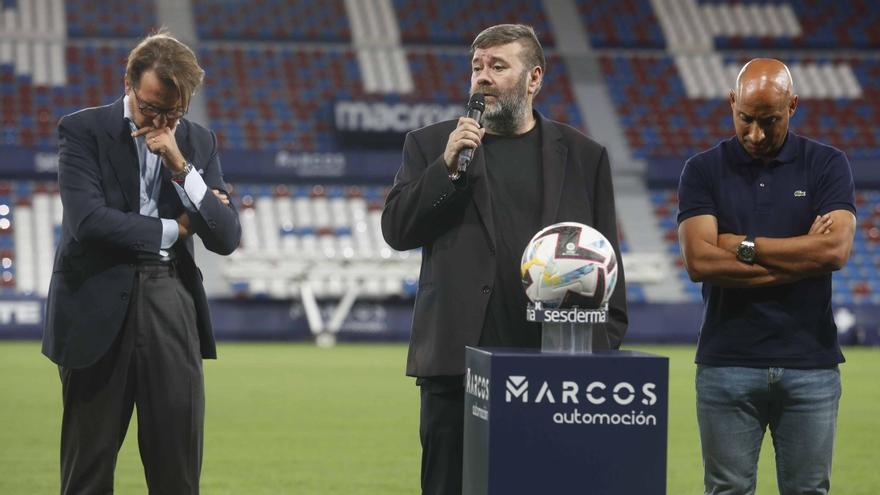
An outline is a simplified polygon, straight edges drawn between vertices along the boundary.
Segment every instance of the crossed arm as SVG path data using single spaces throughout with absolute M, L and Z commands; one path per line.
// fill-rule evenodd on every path
M 82 120 L 80 113 L 63 118 L 59 125 L 59 174 L 58 179 L 62 201 L 65 209 L 65 222 L 72 231 L 74 238 L 81 242 L 95 242 L 122 249 L 155 253 L 159 252 L 163 239 L 163 227 L 160 219 L 146 216 L 134 211 L 125 211 L 109 206 L 105 194 L 103 178 L 98 158 L 99 150 L 90 128 L 91 122 Z M 205 194 L 197 213 L 185 212 L 176 218 L 179 238 L 198 232 L 207 248 L 221 254 L 230 254 L 238 245 L 241 231 L 237 213 L 225 194 L 219 163 L 216 154 L 216 140 L 212 133 L 211 153 L 206 163 L 204 180 L 208 188 L 212 188 L 212 194 Z
M 856 222 L 853 214 L 846 210 L 835 210 L 824 215 L 817 216 L 806 235 L 786 238 L 759 237 L 755 239 L 757 255 L 754 265 L 739 261 L 735 256 L 736 248 L 746 236 L 735 234 L 718 234 L 717 219 L 712 215 L 699 215 L 686 220 L 679 225 L 679 239 L 682 257 L 691 280 L 698 282 L 708 282 L 721 287 L 741 288 L 770 286 L 793 282 L 805 278 L 838 270 L 843 267 L 851 251 Z

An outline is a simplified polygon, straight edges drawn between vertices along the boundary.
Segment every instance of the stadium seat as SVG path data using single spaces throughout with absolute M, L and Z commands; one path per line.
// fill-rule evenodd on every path
M 221 262 L 224 275 L 235 295 L 271 298 L 299 297 L 299 289 L 307 282 L 317 297 L 341 297 L 350 287 L 358 287 L 362 294 L 372 297 L 405 296 L 412 293 L 412 280 L 417 280 L 420 257 L 417 252 L 396 253 L 383 241 L 380 224 L 381 208 L 386 189 L 374 186 L 303 186 L 245 184 L 236 186 L 243 233 L 241 246 L 238 251 Z
M 400 28 L 402 41 L 406 44 L 468 46 L 473 40 L 474 35 L 488 26 L 501 23 L 525 23 L 533 26 L 542 44 L 546 47 L 552 46 L 554 42 L 540 0 L 523 0 L 515 2 L 500 0 L 449 0 L 442 2 L 425 2 L 418 0 L 393 0 L 393 4 Z
M 659 22 L 654 13 L 650 0 L 577 0 L 577 7 L 589 35 L 591 45 L 596 48 L 665 48 L 665 42 Z
M 683 159 L 708 148 L 733 134 L 729 104 L 724 97 L 701 98 L 688 96 L 675 59 L 667 55 L 627 56 L 602 56 L 601 65 L 610 93 L 634 154 L 645 159 Z M 802 98 L 791 124 L 794 131 L 833 145 L 845 151 L 850 158 L 880 158 L 880 130 L 872 124 L 880 115 L 880 92 L 877 85 L 880 80 L 880 63 L 870 59 L 826 59 L 813 61 L 804 59 L 806 69 L 813 76 L 803 79 L 812 83 L 811 92 L 821 94 L 823 84 L 827 98 Z M 831 98 L 832 94 L 849 91 L 835 85 L 848 83 L 835 79 L 821 68 L 844 62 L 850 66 L 862 91 L 859 98 Z M 744 60 L 723 58 L 724 65 L 739 66 Z M 731 86 L 735 76 L 730 75 Z
M 212 77 L 212 84 L 206 85 L 207 108 L 212 127 L 216 131 L 221 146 L 228 149 L 255 150 L 335 151 L 342 145 L 336 141 L 333 130 L 333 106 L 336 99 L 350 99 L 363 98 L 358 67 L 353 51 L 349 48 L 302 48 L 267 44 L 248 48 L 225 46 L 204 48 L 199 52 L 201 64 Z
M 64 4 L 68 29 L 67 33 L 70 38 L 141 38 L 158 27 L 155 0 L 107 0 L 100 2 L 95 2 L 87 0 L 65 0 Z
M 193 0 L 192 5 L 195 24 L 200 38 L 211 40 L 307 41 L 312 42 L 349 42 L 351 35 L 343 0 L 330 0 L 319 2 L 307 0 L 264 0 L 257 2 L 246 0 Z

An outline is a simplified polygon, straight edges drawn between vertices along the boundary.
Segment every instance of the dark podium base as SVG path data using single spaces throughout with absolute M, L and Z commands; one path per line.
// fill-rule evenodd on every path
M 465 408 L 463 495 L 572 494 L 609 495 L 665 495 L 668 395 L 668 358 L 634 351 L 609 351 L 585 355 L 550 354 L 526 350 L 467 347 Z

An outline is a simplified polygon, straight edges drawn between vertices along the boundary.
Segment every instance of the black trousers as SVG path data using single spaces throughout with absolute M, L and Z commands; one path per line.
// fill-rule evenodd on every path
M 113 494 L 113 480 L 117 454 L 123 442 L 134 406 L 137 407 L 138 445 L 150 494 L 173 495 L 198 493 L 202 456 L 204 412 L 204 385 L 194 302 L 170 264 L 139 265 L 124 325 L 112 347 L 96 364 L 82 369 L 60 368 L 64 411 L 61 430 L 61 495 Z
M 464 412 L 464 395 L 463 376 L 441 376 L 439 377 L 422 377 L 417 379 L 417 383 L 420 387 L 420 438 L 422 449 L 421 476 L 421 486 L 423 495 L 460 495 L 462 490 Z

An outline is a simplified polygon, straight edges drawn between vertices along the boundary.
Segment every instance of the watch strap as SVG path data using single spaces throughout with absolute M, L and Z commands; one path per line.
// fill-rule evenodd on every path
M 192 170 L 194 166 L 190 162 L 186 162 L 184 167 L 181 171 L 177 172 L 173 172 L 171 176 L 172 181 L 176 182 L 178 184 L 183 185 L 185 181 L 186 177 Z

